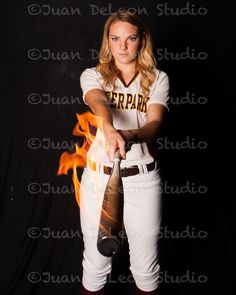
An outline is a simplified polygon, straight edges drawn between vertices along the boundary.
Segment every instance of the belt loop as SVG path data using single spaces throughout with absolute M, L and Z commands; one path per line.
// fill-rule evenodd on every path
M 101 165 L 98 161 L 98 163 L 96 163 L 96 171 L 98 174 L 101 170 Z
M 146 173 L 144 174 L 148 173 L 148 171 L 146 165 L 147 164 L 143 164 L 139 165 L 142 167 L 142 172 L 143 174 Z

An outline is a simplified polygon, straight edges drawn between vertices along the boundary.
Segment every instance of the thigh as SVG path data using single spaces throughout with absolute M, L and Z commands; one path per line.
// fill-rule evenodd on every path
M 83 235 L 90 237 L 96 236 L 98 230 L 103 199 L 104 195 L 107 178 L 102 175 L 89 170 L 85 169 L 83 173 L 81 178 L 80 189 L 80 213 L 81 227 Z
M 131 251 L 138 248 L 143 251 L 156 247 L 158 235 L 160 227 L 161 217 L 161 180 L 158 171 L 153 171 L 155 172 L 138 175 L 126 180 L 123 182 L 124 188 L 124 224 L 128 239 L 130 250 Z
M 81 179 L 80 192 L 80 218 L 81 228 L 83 236 L 84 246 L 84 260 L 83 264 L 85 268 L 89 270 L 90 272 L 95 271 L 101 272 L 103 269 L 106 270 L 110 267 L 110 259 L 100 254 L 97 248 L 97 241 L 101 210 L 106 180 L 98 174 L 91 175 L 88 171 L 84 171 Z

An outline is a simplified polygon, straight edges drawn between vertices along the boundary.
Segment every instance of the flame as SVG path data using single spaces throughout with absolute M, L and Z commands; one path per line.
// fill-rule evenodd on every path
M 66 174 L 66 176 L 71 168 L 73 172 L 72 178 L 75 190 L 75 195 L 78 206 L 80 207 L 81 202 L 79 193 L 80 189 L 80 183 L 78 179 L 77 171 L 77 167 L 83 168 L 87 165 L 86 156 L 88 151 L 93 142 L 96 135 L 97 129 L 100 128 L 103 132 L 102 123 L 102 118 L 94 115 L 90 112 L 86 112 L 82 114 L 76 114 L 78 120 L 73 130 L 73 135 L 84 138 L 83 146 L 79 147 L 76 143 L 75 146 L 75 153 L 63 152 L 60 158 L 59 167 L 57 175 Z M 95 135 L 90 131 L 93 126 L 96 130 Z
M 77 168 L 84 168 L 87 164 L 87 160 L 86 155 L 95 138 L 98 127 L 103 134 L 102 118 L 93 114 L 90 112 L 86 112 L 82 114 L 76 114 L 78 120 L 73 130 L 73 135 L 84 138 L 83 146 L 79 147 L 76 143 L 75 146 L 75 152 L 72 153 L 68 152 L 63 152 L 60 158 L 59 164 L 59 168 L 57 174 L 58 175 L 66 174 L 67 176 L 69 170 L 72 169 L 72 178 L 74 186 L 76 200 L 79 207 L 83 207 L 83 212 L 89 215 L 93 220 L 94 218 L 88 208 L 87 204 L 80 199 L 80 184 L 77 173 Z M 102 207 L 101 210 L 102 215 L 112 222 L 114 223 L 118 222 L 107 212 Z M 99 223 L 100 228 L 104 229 L 104 232 L 108 234 L 109 229 L 105 228 L 102 224 Z M 96 130 L 94 135 L 90 129 L 94 127 Z M 93 179 L 93 183 L 99 183 L 99 181 L 94 181 Z M 83 204 L 83 206 L 80 205 Z

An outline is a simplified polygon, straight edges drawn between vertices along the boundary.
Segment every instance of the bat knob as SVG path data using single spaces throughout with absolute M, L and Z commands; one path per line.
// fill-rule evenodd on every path
M 118 149 L 115 153 L 113 159 L 114 160 L 121 160 L 122 158 L 121 153 L 120 155 L 120 150 Z
M 98 250 L 103 256 L 110 257 L 115 256 L 119 252 L 121 248 L 121 244 L 119 240 L 116 236 L 104 236 L 98 241 L 97 246 Z

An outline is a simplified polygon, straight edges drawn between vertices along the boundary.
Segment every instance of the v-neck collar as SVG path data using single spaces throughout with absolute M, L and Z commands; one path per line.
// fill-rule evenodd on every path
M 134 80 L 135 80 L 139 73 L 137 70 L 133 77 L 127 85 L 123 78 L 121 74 L 119 72 L 118 77 L 119 79 L 125 87 L 129 87 Z

